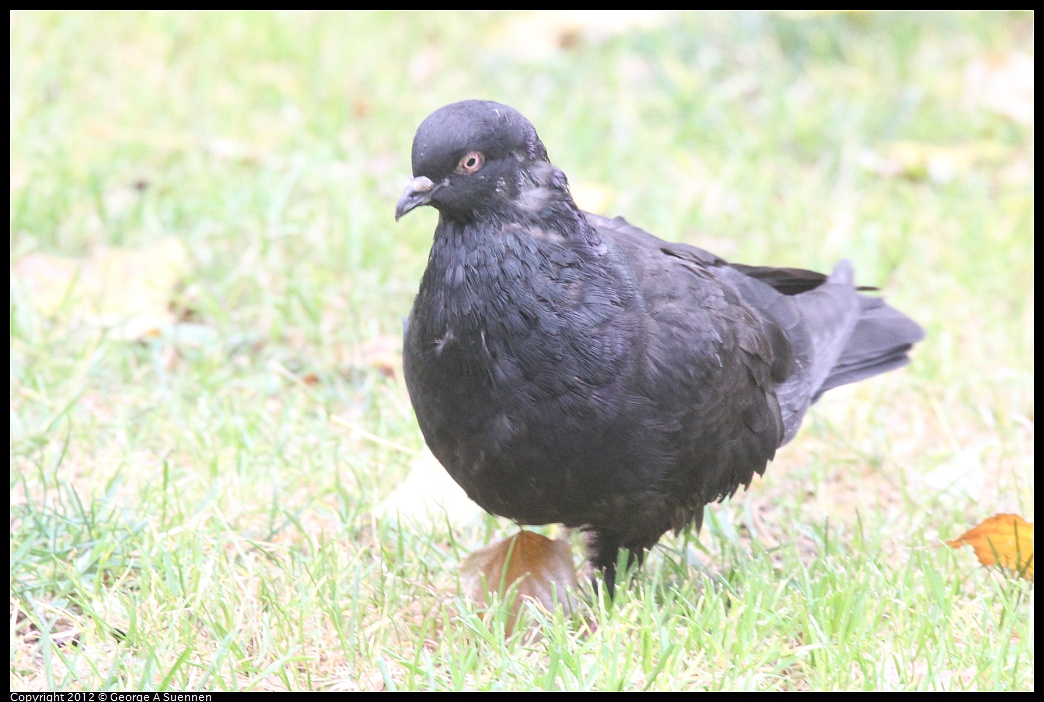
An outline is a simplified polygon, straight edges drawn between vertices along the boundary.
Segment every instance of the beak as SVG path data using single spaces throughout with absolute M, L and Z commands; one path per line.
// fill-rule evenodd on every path
M 428 177 L 420 176 L 410 180 L 396 206 L 395 217 L 396 222 L 404 215 L 416 208 L 430 203 L 432 197 L 443 184 L 436 185 Z

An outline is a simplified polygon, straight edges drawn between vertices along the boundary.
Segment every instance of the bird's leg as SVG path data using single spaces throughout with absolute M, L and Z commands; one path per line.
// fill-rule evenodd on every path
M 603 578 L 608 596 L 612 600 L 614 595 L 622 545 L 620 538 L 615 534 L 603 532 L 592 532 L 589 541 L 589 560 L 594 567 L 602 572 Z M 635 568 L 640 568 L 644 559 L 644 549 L 629 549 L 624 572 L 634 572 Z M 598 589 L 597 580 L 592 575 L 592 582 L 596 593 Z
M 612 602 L 615 592 L 616 566 L 615 561 L 606 566 L 597 568 L 602 572 L 602 577 L 608 598 Z M 592 573 L 591 577 L 592 587 L 596 597 L 599 589 L 599 581 L 597 577 L 597 573 Z
M 612 533 L 601 531 L 589 531 L 587 535 L 587 547 L 589 561 L 596 571 L 601 571 L 607 594 L 611 601 L 614 595 L 617 569 L 617 561 L 621 543 L 619 536 Z M 596 574 L 592 574 L 592 583 L 594 591 L 597 594 L 599 588 Z
M 614 597 L 616 577 L 618 573 L 621 547 L 617 545 L 610 549 L 606 547 L 604 554 L 601 549 L 592 552 L 591 562 L 597 569 L 601 570 L 607 593 L 610 600 Z M 633 573 L 640 569 L 644 559 L 644 550 L 637 550 L 627 549 L 627 559 L 624 569 L 624 573 Z M 598 582 L 596 577 L 592 574 L 592 584 L 596 594 L 598 590 Z

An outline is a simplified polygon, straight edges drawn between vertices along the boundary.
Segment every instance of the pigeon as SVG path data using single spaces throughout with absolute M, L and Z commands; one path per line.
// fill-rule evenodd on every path
M 667 532 L 700 527 L 705 505 L 728 497 L 763 473 L 776 450 L 794 437 L 809 407 L 828 390 L 904 366 L 923 332 L 917 323 L 855 285 L 852 264 L 841 260 L 829 275 L 799 269 L 734 264 L 694 246 L 662 240 L 618 217 L 611 219 L 581 211 L 572 199 L 565 174 L 553 165 L 532 124 L 514 108 L 491 101 L 467 100 L 436 109 L 418 128 L 412 146 L 412 176 L 396 206 L 395 220 L 425 204 L 439 211 L 432 246 L 413 306 L 404 324 L 403 374 L 421 431 L 432 453 L 473 501 L 489 512 L 524 525 L 561 524 L 587 532 L 588 558 L 612 597 L 620 549 L 640 566 L 645 553 Z

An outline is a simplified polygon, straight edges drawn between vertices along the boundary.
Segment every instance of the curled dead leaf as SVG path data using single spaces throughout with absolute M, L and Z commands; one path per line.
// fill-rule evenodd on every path
M 487 607 L 491 593 L 496 593 L 502 598 L 511 586 L 518 581 L 517 596 L 511 605 L 511 625 L 516 621 L 524 601 L 531 600 L 550 612 L 559 603 L 571 612 L 577 605 L 573 594 L 579 588 L 570 545 L 566 539 L 552 539 L 522 529 L 518 534 L 483 548 L 467 556 L 460 567 L 463 593 L 483 607 Z
M 997 514 L 981 522 L 975 527 L 957 538 L 946 542 L 950 547 L 958 548 L 964 545 L 972 545 L 979 562 L 986 566 L 999 565 L 1026 579 L 1033 581 L 1033 524 L 1014 514 Z

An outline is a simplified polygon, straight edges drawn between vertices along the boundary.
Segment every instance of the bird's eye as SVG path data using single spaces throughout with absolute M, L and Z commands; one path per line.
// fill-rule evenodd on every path
M 466 154 L 459 162 L 457 169 L 458 173 L 469 174 L 477 172 L 482 166 L 484 162 L 484 157 L 482 153 L 477 151 L 473 151 Z

